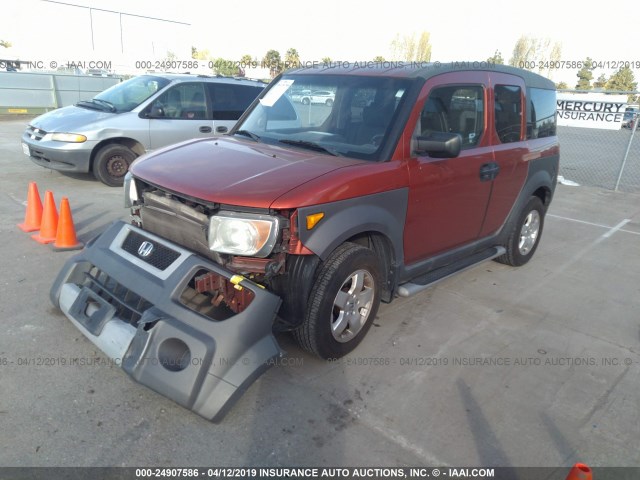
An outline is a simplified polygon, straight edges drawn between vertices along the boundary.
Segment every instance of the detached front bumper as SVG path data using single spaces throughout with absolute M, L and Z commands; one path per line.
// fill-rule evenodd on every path
M 218 265 L 172 243 L 123 222 L 116 222 L 109 229 L 77 255 L 68 260 L 53 284 L 50 294 L 52 302 L 97 346 L 137 381 L 208 419 L 219 422 L 232 404 L 281 352 L 272 332 L 272 324 L 280 304 L 280 298 L 244 278 L 237 286 L 254 292 L 252 301 L 242 313 L 225 315 L 220 319 L 212 319 L 185 305 L 184 296 L 195 273 L 205 270 L 229 279 L 234 275 Z M 137 245 L 145 242 L 152 244 L 157 252 L 146 259 L 137 253 Z

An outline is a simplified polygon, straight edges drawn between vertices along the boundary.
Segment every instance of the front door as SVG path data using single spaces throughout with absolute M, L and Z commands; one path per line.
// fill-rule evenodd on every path
M 487 108 L 489 96 L 488 74 L 484 72 L 465 73 L 464 82 L 458 82 L 459 74 L 454 73 L 437 76 L 427 81 L 419 97 L 418 105 L 423 105 L 412 139 L 435 131 L 455 133 L 462 135 L 462 150 L 457 158 L 434 158 L 428 155 L 411 154 L 408 164 L 410 179 L 409 201 L 404 239 L 405 261 L 408 265 L 476 240 L 481 230 L 490 197 L 493 177 L 491 171 L 495 165 L 490 137 L 487 133 Z

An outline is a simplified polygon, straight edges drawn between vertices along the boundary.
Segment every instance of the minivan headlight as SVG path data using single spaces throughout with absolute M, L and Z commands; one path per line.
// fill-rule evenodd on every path
M 87 137 L 83 135 L 71 133 L 52 133 L 52 140 L 55 141 L 71 143 L 82 143 L 86 141 Z
M 267 215 L 227 212 L 222 211 L 210 218 L 208 234 L 208 241 L 210 250 L 222 253 L 263 258 L 269 255 L 275 246 L 279 229 L 279 222 L 278 218 Z

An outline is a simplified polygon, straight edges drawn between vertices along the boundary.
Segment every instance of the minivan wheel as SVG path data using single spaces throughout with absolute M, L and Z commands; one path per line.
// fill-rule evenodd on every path
M 93 164 L 93 172 L 95 177 L 103 183 L 109 186 L 123 186 L 124 177 L 128 170 L 130 165 L 137 156 L 133 151 L 124 145 L 116 144 L 112 144 L 102 147 L 96 154 Z
M 345 243 L 336 249 L 320 267 L 315 279 L 303 323 L 293 334 L 302 348 L 326 359 L 339 358 L 351 352 L 361 341 L 371 326 L 377 313 L 380 302 L 381 273 L 378 259 L 372 250 L 353 243 Z
M 496 259 L 498 262 L 514 266 L 519 266 L 523 265 L 529 261 L 537 249 L 543 229 L 545 208 L 540 198 L 533 196 L 529 200 L 519 216 L 511 231 L 506 246 L 506 253 Z

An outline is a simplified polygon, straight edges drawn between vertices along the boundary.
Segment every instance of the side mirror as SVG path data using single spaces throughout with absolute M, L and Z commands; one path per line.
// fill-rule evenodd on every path
M 432 132 L 425 136 L 421 136 L 417 137 L 417 144 L 416 153 L 425 153 L 436 158 L 453 158 L 458 156 L 460 152 L 462 144 L 462 139 L 461 135 L 457 133 L 439 132 Z
M 164 118 L 165 114 L 164 109 L 160 106 L 156 104 L 152 105 L 146 116 L 148 118 Z

